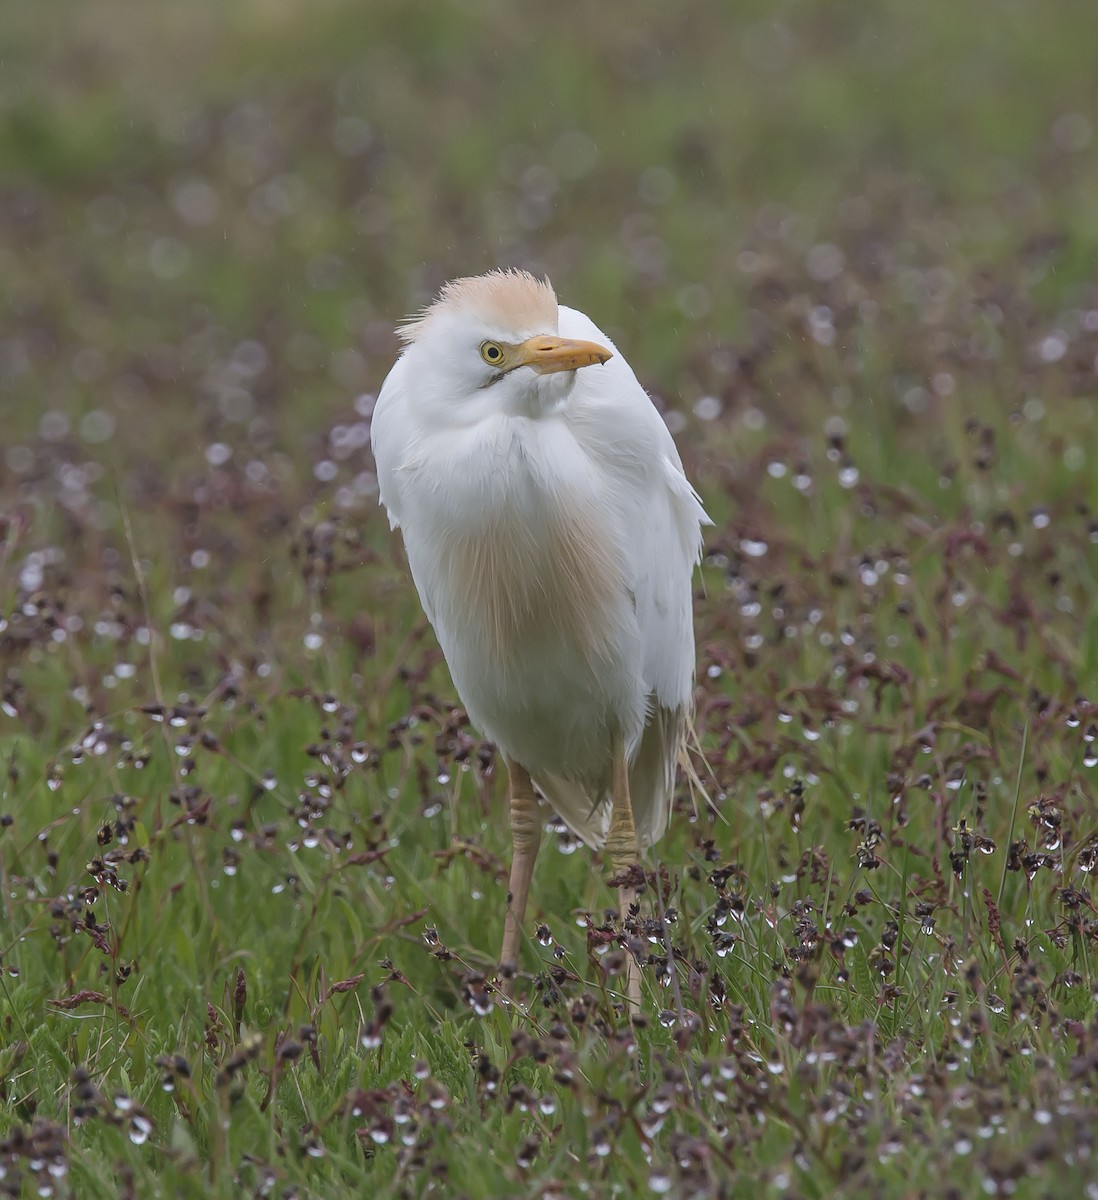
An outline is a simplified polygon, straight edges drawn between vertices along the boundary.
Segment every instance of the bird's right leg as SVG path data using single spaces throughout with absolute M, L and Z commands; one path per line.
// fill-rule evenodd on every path
M 611 786 L 612 814 L 606 844 L 615 878 L 621 880 L 619 887 L 619 907 L 623 928 L 637 899 L 637 885 L 632 879 L 640 870 L 640 850 L 635 828 L 629 785 L 627 756 L 622 735 L 619 731 L 612 738 L 612 775 Z M 626 949 L 626 977 L 628 1004 L 631 1014 L 639 1014 L 641 997 L 639 965 L 631 952 Z
M 511 997 L 513 990 L 513 969 L 517 961 L 522 928 L 529 891 L 540 839 L 539 805 L 529 773 L 515 761 L 507 760 L 510 786 L 510 811 L 513 849 L 503 943 L 500 958 L 500 965 L 506 968 L 502 984 L 504 994 Z

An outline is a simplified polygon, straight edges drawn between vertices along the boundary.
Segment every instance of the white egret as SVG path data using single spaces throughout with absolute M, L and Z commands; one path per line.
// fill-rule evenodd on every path
M 535 787 L 583 842 L 609 852 L 624 921 L 643 881 L 639 852 L 662 836 L 668 822 L 676 768 L 689 718 L 695 665 L 691 581 L 708 517 L 686 477 L 671 434 L 623 357 L 586 315 L 558 304 L 550 283 L 513 269 L 450 282 L 425 311 L 398 330 L 406 346 L 384 382 L 373 413 L 371 434 L 380 493 L 392 526 L 401 528 L 413 579 L 470 720 L 503 754 L 509 773 L 513 853 L 501 964 L 515 964 L 542 822 Z M 627 953 L 628 992 L 634 1010 L 639 1002 L 638 966 Z

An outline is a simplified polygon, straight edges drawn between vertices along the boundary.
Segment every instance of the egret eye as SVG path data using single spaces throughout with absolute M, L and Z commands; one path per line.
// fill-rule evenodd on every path
M 484 341 L 480 347 L 480 352 L 484 361 L 490 365 L 497 366 L 502 363 L 504 356 L 503 350 L 500 345 L 491 341 Z

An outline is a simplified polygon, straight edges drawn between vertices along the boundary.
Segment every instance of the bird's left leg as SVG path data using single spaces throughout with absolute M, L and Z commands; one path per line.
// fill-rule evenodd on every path
M 628 765 L 623 736 L 617 731 L 612 738 L 612 780 L 611 784 L 612 812 L 606 845 L 615 879 L 619 880 L 619 907 L 623 928 L 637 899 L 637 875 L 640 871 L 640 850 L 635 828 L 629 786 Z M 639 965 L 633 955 L 626 949 L 626 976 L 628 1003 L 631 1013 L 639 1013 L 641 996 Z
M 510 811 L 513 847 L 504 935 L 499 964 L 505 969 L 502 988 L 505 995 L 510 996 L 513 991 L 513 969 L 517 962 L 522 926 L 540 838 L 539 805 L 529 773 L 515 761 L 507 760 L 510 785 Z

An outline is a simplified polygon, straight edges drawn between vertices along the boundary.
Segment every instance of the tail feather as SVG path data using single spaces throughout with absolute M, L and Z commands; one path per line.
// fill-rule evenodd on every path
M 657 705 L 650 715 L 632 759 L 629 775 L 631 801 L 638 840 L 642 848 L 650 847 L 663 836 L 669 820 L 674 788 L 676 766 L 684 731 L 684 714 L 681 708 L 672 709 Z
M 611 808 L 609 796 L 605 794 L 593 799 L 588 789 L 578 782 L 550 774 L 542 774 L 534 778 L 535 784 L 549 804 L 574 834 L 590 847 L 598 849 L 604 845 L 610 824 Z
M 642 849 L 652 845 L 661 838 L 667 827 L 673 795 L 676 765 L 683 745 L 687 719 L 683 709 L 656 705 L 651 712 L 640 739 L 631 756 L 629 773 L 630 795 L 638 841 Z M 573 833 L 594 849 L 601 848 L 605 843 L 611 819 L 612 805 L 608 791 L 603 790 L 596 794 L 579 782 L 544 772 L 533 779 L 541 793 Z

